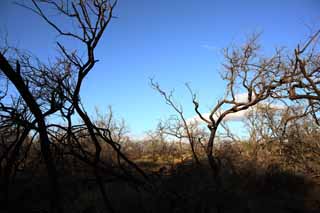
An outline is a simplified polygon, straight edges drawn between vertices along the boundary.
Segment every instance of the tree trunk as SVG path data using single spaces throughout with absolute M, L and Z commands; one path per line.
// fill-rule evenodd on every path
M 57 179 L 57 174 L 55 166 L 52 160 L 50 149 L 50 141 L 49 139 L 44 116 L 38 104 L 29 89 L 30 89 L 21 76 L 20 71 L 20 66 L 17 61 L 16 70 L 14 70 L 5 57 L 0 53 L 0 68 L 6 76 L 13 84 L 15 86 L 19 93 L 26 103 L 31 112 L 34 116 L 38 125 L 38 130 L 40 137 L 41 149 L 41 153 L 44 159 L 47 168 L 47 172 L 49 177 L 52 192 L 51 199 L 51 212 L 62 212 L 62 209 L 60 208 L 59 195 L 59 185 Z

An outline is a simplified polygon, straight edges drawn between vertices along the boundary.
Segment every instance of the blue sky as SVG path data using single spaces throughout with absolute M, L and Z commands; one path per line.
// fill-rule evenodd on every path
M 275 47 L 286 46 L 293 49 L 298 42 L 303 41 L 312 29 L 319 27 L 320 15 L 320 1 L 314 0 L 290 0 L 248 1 L 226 0 L 222 1 L 206 0 L 120 0 L 114 12 L 118 18 L 113 20 L 106 32 L 97 49 L 97 57 L 100 61 L 85 81 L 81 94 L 82 99 L 89 113 L 93 112 L 96 105 L 101 111 L 111 104 L 117 116 L 125 119 L 133 133 L 138 135 L 149 129 L 154 128 L 158 120 L 166 117 L 173 113 L 156 92 L 149 86 L 149 78 L 153 77 L 162 87 L 168 90 L 175 88 L 176 100 L 184 105 L 185 112 L 187 117 L 194 117 L 193 108 L 189 94 L 184 85 L 187 81 L 199 95 L 203 113 L 208 110 L 224 92 L 224 83 L 220 78 L 221 64 L 222 60 L 221 49 L 231 44 L 242 44 L 247 36 L 254 32 L 262 32 L 261 43 L 266 53 L 271 52 Z M 30 51 L 44 60 L 55 55 L 57 49 L 55 45 L 56 34 L 38 16 L 27 10 L 13 4 L 11 0 L 2 0 L 0 4 L 0 35 L 7 33 L 10 44 Z

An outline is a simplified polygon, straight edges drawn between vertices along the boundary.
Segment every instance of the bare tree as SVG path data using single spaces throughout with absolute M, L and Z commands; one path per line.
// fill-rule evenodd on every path
M 131 161 L 121 152 L 119 144 L 113 140 L 114 135 L 112 135 L 110 130 L 106 127 L 101 128 L 92 121 L 86 112 L 82 105 L 80 95 L 81 87 L 84 80 L 97 62 L 95 55 L 95 50 L 113 16 L 113 10 L 117 2 L 109 0 L 105 1 L 96 0 L 84 1 L 85 0 L 71 1 L 32 0 L 31 4 L 23 4 L 22 6 L 29 9 L 37 14 L 50 26 L 55 30 L 61 39 L 57 41 L 60 54 L 55 61 L 51 61 L 48 65 L 33 57 L 24 53 L 17 53 L 9 55 L 8 48 L 4 48 L 0 55 L 0 68 L 5 77 L 15 86 L 35 120 L 30 123 L 36 125 L 35 130 L 39 133 L 41 145 L 41 152 L 47 166 L 48 174 L 51 181 L 52 191 L 52 210 L 60 212 L 62 211 L 59 204 L 59 188 L 57 177 L 58 177 L 52 153 L 52 146 L 56 149 L 60 148 L 53 142 L 59 142 L 62 149 L 65 145 L 69 146 L 69 152 L 80 160 L 93 167 L 94 173 L 106 206 L 107 210 L 113 212 L 114 210 L 108 198 L 104 183 L 103 182 L 101 171 L 108 171 L 105 164 L 101 162 L 101 140 L 109 144 L 117 154 L 118 158 L 123 160 L 147 179 L 147 175 L 135 164 Z M 56 11 L 63 16 L 68 23 L 71 23 L 78 27 L 72 30 L 63 28 L 56 23 L 54 19 L 45 13 L 43 7 L 49 7 Z M 93 155 L 84 150 L 79 140 L 78 135 L 74 132 L 86 132 L 94 146 L 94 151 Z M 73 49 L 69 50 L 62 42 L 64 38 L 68 38 L 75 42 L 80 43 L 79 49 Z M 52 123 L 49 117 L 54 114 L 66 121 L 66 125 L 60 125 L 56 123 Z M 75 114 L 79 115 L 83 123 L 79 125 L 73 125 L 73 118 Z M 74 151 L 73 144 L 80 150 L 81 155 Z M 78 54 L 84 50 L 85 56 Z
M 207 124 L 210 134 L 205 149 L 208 160 L 214 174 L 214 177 L 218 180 L 219 169 L 220 165 L 219 160 L 213 156 L 214 144 L 218 127 L 222 125 L 223 127 L 223 121 L 228 115 L 249 109 L 251 107 L 265 100 L 271 96 L 274 89 L 281 85 L 278 75 L 278 69 L 281 64 L 281 50 L 276 50 L 275 56 L 269 57 L 265 57 L 258 55 L 260 47 L 257 43 L 258 35 L 253 35 L 247 42 L 246 44 L 239 48 L 227 49 L 224 50 L 224 55 L 227 62 L 224 65 L 225 70 L 222 76 L 223 79 L 227 81 L 227 85 L 225 97 L 222 99 L 213 107 L 208 116 L 206 116 L 199 111 L 199 103 L 195 94 L 187 84 L 187 86 L 192 96 L 195 111 L 201 120 Z M 194 145 L 195 141 L 189 126 L 183 114 L 182 107 L 175 104 L 172 97 L 172 93 L 168 94 L 161 89 L 159 85 L 151 81 L 152 87 L 160 93 L 164 98 L 167 104 L 171 106 L 178 114 L 184 129 L 187 134 L 193 153 L 194 153 Z M 242 97 L 239 96 L 240 93 Z
M 52 187 L 52 209 L 59 208 L 59 188 L 57 178 L 57 174 L 55 166 L 54 166 L 50 149 L 50 142 L 45 121 L 45 112 L 41 111 L 41 106 L 37 102 L 36 98 L 32 93 L 28 84 L 23 77 L 23 73 L 18 59 L 14 68 L 4 56 L 3 54 L 0 54 L 0 69 L 4 74 L 12 83 L 16 88 L 28 107 L 31 112 L 35 118 L 37 125 L 37 129 L 39 133 L 41 142 L 41 149 L 43 157 L 47 166 L 48 174 L 50 178 Z M 48 111 L 53 110 L 52 108 Z
M 214 173 L 214 177 L 218 180 L 219 169 L 220 165 L 219 159 L 215 158 L 213 154 L 215 138 L 218 128 L 222 123 L 225 118 L 231 114 L 246 110 L 255 105 L 269 98 L 275 88 L 280 85 L 279 82 L 279 77 L 277 77 L 277 69 L 280 63 L 280 50 L 277 50 L 275 55 L 271 57 L 265 57 L 258 55 L 260 47 L 257 43 L 258 35 L 254 35 L 242 47 L 224 50 L 226 62 L 224 65 L 225 70 L 222 76 L 227 82 L 227 85 L 225 97 L 222 99 L 213 107 L 208 116 L 206 116 L 199 111 L 199 103 L 195 94 L 189 88 L 192 95 L 195 111 L 201 120 L 207 124 L 210 134 L 206 148 L 206 153 L 210 165 Z
M 282 93 L 277 97 L 287 98 L 298 101 L 301 100 L 307 101 L 308 103 L 309 112 L 312 114 L 318 125 L 320 125 L 319 117 L 320 105 L 320 65 L 319 42 L 320 30 L 319 30 L 312 35 L 311 35 L 303 45 L 298 45 L 296 49 L 294 50 L 294 54 L 287 57 L 287 60 L 283 59 L 283 62 L 281 68 L 281 72 L 283 76 L 281 79 L 281 83 L 285 84 L 285 90 L 289 94 Z
M 161 89 L 159 84 L 154 82 L 151 78 L 151 84 L 152 88 L 156 90 L 164 99 L 166 103 L 167 104 L 176 112 L 178 116 L 174 118 L 175 122 L 174 121 L 175 125 L 171 124 L 165 127 L 160 124 L 160 130 L 165 134 L 173 136 L 180 139 L 187 139 L 190 145 L 192 153 L 193 158 L 197 164 L 200 164 L 200 161 L 197 155 L 195 148 L 197 141 L 196 142 L 197 139 L 193 133 L 192 126 L 187 120 L 184 115 L 182 106 L 175 103 L 173 99 L 173 94 L 172 90 L 168 95 L 164 90 Z
M 303 106 L 299 105 L 287 105 L 283 101 L 281 105 L 276 98 L 275 99 L 262 103 L 257 104 L 257 105 L 249 110 L 244 121 L 248 129 L 249 135 L 248 141 L 252 149 L 251 155 L 255 161 L 259 158 L 259 151 L 267 149 L 271 147 L 279 147 L 287 141 L 289 132 L 294 131 L 300 131 L 294 127 L 302 120 L 305 119 L 308 115 Z M 282 151 L 279 149 L 280 153 Z
M 111 106 L 109 106 L 107 112 L 105 113 L 100 112 L 98 108 L 96 108 L 96 114 L 93 120 L 96 126 L 100 129 L 104 129 L 109 131 L 110 133 L 110 138 L 112 138 L 113 142 L 117 143 L 117 144 L 125 153 L 126 146 L 129 142 L 129 137 L 128 135 L 129 131 L 126 123 L 124 119 L 117 119 L 115 116 Z M 101 145 L 106 148 L 103 151 L 105 152 L 102 154 L 106 155 L 110 162 L 117 162 L 117 152 L 107 143 L 105 143 Z M 101 141 L 105 142 L 104 140 Z

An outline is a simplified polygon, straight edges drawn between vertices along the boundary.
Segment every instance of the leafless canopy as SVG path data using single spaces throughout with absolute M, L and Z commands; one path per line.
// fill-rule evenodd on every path
M 108 126 L 100 127 L 92 121 L 81 104 L 80 92 L 83 81 L 98 61 L 95 55 L 95 50 L 113 16 L 113 11 L 118 1 L 106 0 L 78 0 L 70 1 L 48 0 L 33 0 L 28 3 L 20 5 L 31 10 L 38 15 L 58 33 L 57 44 L 60 55 L 48 63 L 44 63 L 30 54 L 7 47 L 1 48 L 0 59 L 0 67 L 5 88 L 9 82 L 16 88 L 20 96 L 18 100 L 26 104 L 23 109 L 1 103 L 2 120 L 6 114 L 10 119 L 36 131 L 39 135 L 41 144 L 41 152 L 44 158 L 52 184 L 53 195 L 52 200 L 53 208 L 60 212 L 59 205 L 59 188 L 57 179 L 58 175 L 54 163 L 52 152 L 52 146 L 65 154 L 72 155 L 92 167 L 108 211 L 113 211 L 106 194 L 102 180 L 101 172 L 111 171 L 109 165 L 101 161 L 101 141 L 108 143 L 117 154 L 120 167 L 125 169 L 122 165 L 123 161 L 147 179 L 148 178 L 144 172 L 121 152 L 121 146 L 113 140 L 113 136 Z M 82 145 L 80 141 L 87 133 L 94 147 L 94 152 L 88 152 Z M 59 116 L 66 124 L 61 125 L 49 119 L 53 115 Z M 84 123 L 75 125 L 72 118 L 77 114 Z M 78 44 L 68 47 L 63 44 L 67 40 Z M 0 95 L 0 100 L 4 100 L 7 95 L 6 89 Z M 62 18 L 66 24 L 64 28 L 56 17 Z M 50 9 L 60 16 L 49 16 Z M 24 114 L 29 115 L 28 119 L 22 119 Z M 29 113 L 18 112 L 25 109 Z M 125 171 L 126 176 L 131 172 Z
M 282 97 L 287 97 L 294 101 L 303 100 L 308 102 L 309 110 L 318 124 L 319 124 L 319 116 L 318 116 L 320 108 L 320 62 L 319 45 L 319 41 L 320 31 L 315 32 L 302 46 L 298 45 L 294 52 L 293 56 L 289 56 L 289 59 L 283 63 L 282 70 L 282 82 L 285 86 L 286 90 L 289 94 L 285 94 L 281 93 Z

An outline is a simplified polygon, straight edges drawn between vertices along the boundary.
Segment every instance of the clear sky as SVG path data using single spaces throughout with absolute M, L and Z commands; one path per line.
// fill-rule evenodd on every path
M 221 49 L 231 44 L 241 44 L 250 33 L 257 32 L 262 32 L 261 43 L 265 48 L 266 53 L 276 47 L 283 46 L 294 48 L 297 43 L 304 40 L 310 32 L 310 28 L 314 29 L 320 26 L 320 0 L 268 0 L 264 1 L 216 0 L 119 0 L 114 14 L 119 17 L 113 20 L 106 32 L 97 49 L 97 57 L 99 61 L 86 80 L 82 90 L 81 97 L 89 113 L 93 113 L 94 107 L 104 110 L 111 104 L 117 116 L 125 119 L 133 133 L 138 135 L 149 129 L 154 128 L 158 120 L 166 117 L 173 113 L 156 92 L 149 86 L 149 78 L 153 77 L 164 88 L 169 90 L 175 88 L 177 100 L 183 104 L 188 118 L 194 116 L 193 109 L 189 94 L 184 85 L 187 81 L 199 95 L 203 113 L 207 111 L 223 93 L 224 84 L 220 78 L 221 64 L 222 60 Z M 35 14 L 14 4 L 12 0 L 0 0 L 0 35 L 7 33 L 10 44 L 30 51 L 44 60 L 56 54 L 55 38 L 56 34 Z

